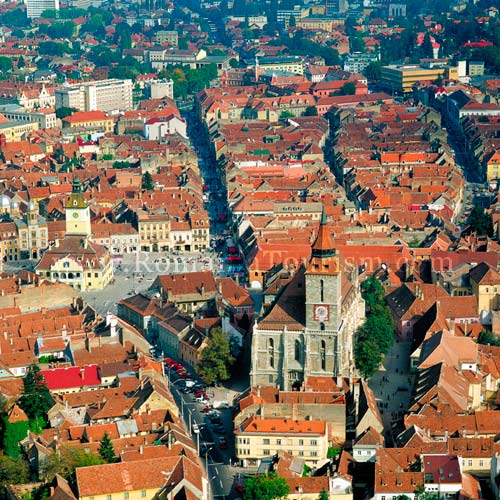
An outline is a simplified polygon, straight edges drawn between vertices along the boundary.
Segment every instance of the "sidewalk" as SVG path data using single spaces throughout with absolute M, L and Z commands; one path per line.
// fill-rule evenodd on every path
M 386 438 L 393 438 L 392 429 L 393 424 L 399 422 L 403 417 L 409 405 L 412 396 L 414 375 L 410 373 L 411 342 L 404 342 L 397 339 L 392 347 L 385 357 L 383 365 L 379 369 L 377 373 L 370 379 L 369 385 L 375 395 L 382 418 L 384 426 L 384 431 Z

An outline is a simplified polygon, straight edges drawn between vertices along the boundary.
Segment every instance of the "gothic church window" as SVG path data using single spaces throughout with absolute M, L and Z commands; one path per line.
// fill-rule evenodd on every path
M 326 342 L 323 340 L 321 340 L 320 345 L 320 353 L 321 365 L 321 369 L 324 370 L 326 369 Z

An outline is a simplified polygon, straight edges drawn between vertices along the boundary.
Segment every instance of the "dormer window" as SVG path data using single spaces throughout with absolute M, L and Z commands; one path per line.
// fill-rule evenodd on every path
M 73 203 L 74 206 L 78 205 L 77 204 L 77 200 L 74 200 Z

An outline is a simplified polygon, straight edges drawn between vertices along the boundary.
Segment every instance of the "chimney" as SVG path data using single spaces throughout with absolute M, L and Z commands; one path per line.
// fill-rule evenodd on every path
M 83 382 L 85 379 L 85 370 L 83 366 L 81 369 L 80 367 L 80 375 Z
M 139 447 L 139 454 L 141 454 L 142 456 L 143 452 L 143 447 L 141 444 Z
M 200 291 L 201 295 L 204 295 L 205 293 L 205 286 L 203 282 L 201 284 Z
M 450 333 L 453 335 L 455 335 L 455 322 L 454 318 L 451 318 L 449 323 Z

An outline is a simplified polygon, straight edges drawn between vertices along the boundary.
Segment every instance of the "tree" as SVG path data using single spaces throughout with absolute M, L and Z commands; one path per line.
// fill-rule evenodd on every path
M 235 359 L 231 353 L 231 348 L 229 338 L 224 334 L 220 328 L 215 328 L 211 330 L 210 335 L 207 340 L 207 346 L 202 350 L 200 361 L 196 367 L 196 371 L 207 384 L 211 385 L 219 381 L 224 381 L 230 379 L 230 368 L 234 363 Z
M 274 471 L 267 474 L 259 475 L 247 479 L 245 485 L 244 500 L 272 500 L 284 498 L 289 494 L 290 488 L 285 478 L 280 478 Z
M 2 447 L 5 454 L 14 459 L 19 459 L 21 452 L 19 445 L 19 442 L 27 437 L 29 426 L 28 420 L 26 420 L 10 423 L 5 417 Z
M 107 463 L 113 463 L 117 461 L 117 459 L 112 442 L 107 432 L 105 432 L 100 442 L 99 450 L 99 456 Z
M 485 235 L 492 236 L 493 232 L 493 225 L 492 218 L 491 214 L 487 214 L 481 206 L 475 205 L 471 213 L 470 220 L 470 229 L 474 232 L 479 236 L 483 236 Z
M 484 345 L 489 345 L 499 347 L 500 345 L 500 337 L 496 335 L 492 332 L 488 330 L 485 330 L 481 331 L 478 337 L 478 343 Z
M 426 58 L 433 58 L 433 48 L 429 33 L 425 33 L 424 39 L 421 46 L 421 52 L 423 57 Z
M 66 53 L 71 53 L 69 46 L 65 43 L 59 43 L 51 41 L 41 42 L 38 47 L 38 51 L 40 55 L 57 56 L 62 56 Z
M 151 174 L 149 172 L 145 172 L 142 178 L 142 189 L 145 190 L 150 191 L 154 190 L 154 185 L 153 183 Z
M 330 497 L 328 493 L 325 489 L 322 489 L 318 498 L 318 500 L 329 500 Z
M 101 457 L 82 449 L 67 445 L 64 445 L 49 456 L 42 472 L 41 476 L 48 481 L 51 481 L 57 473 L 66 479 L 69 479 L 73 474 L 76 468 L 92 465 L 99 465 L 104 463 L 104 461 Z
M 382 355 L 376 343 L 370 340 L 367 340 L 362 337 L 356 343 L 354 350 L 355 366 L 365 378 L 371 377 L 376 371 L 382 360 Z
M 29 468 L 27 463 L 21 459 L 16 460 L 0 451 L 0 485 L 2 488 L 8 484 L 16 484 L 27 483 L 29 480 Z M 4 492 L 0 492 L 0 495 L 3 499 L 2 493 Z
M 285 110 L 281 112 L 279 118 L 281 120 L 286 120 L 286 119 L 294 117 L 293 113 L 287 110 Z
M 62 119 L 72 115 L 73 113 L 77 111 L 77 109 L 70 107 L 61 107 L 56 110 L 56 114 L 57 118 Z
M 307 106 L 304 112 L 304 116 L 318 116 L 318 111 L 316 107 L 317 106 Z
M 0 72 L 2 73 L 6 73 L 12 70 L 12 62 L 10 58 L 4 56 L 0 56 Z
M 47 412 L 54 404 L 52 397 L 38 366 L 34 364 L 29 366 L 26 375 L 23 380 L 23 393 L 19 400 L 19 405 L 30 419 L 36 420 L 40 417 L 45 417 Z
M 364 72 L 368 80 L 378 81 L 381 77 L 381 64 L 378 62 L 372 62 L 365 68 Z
M 356 90 L 356 86 L 355 82 L 348 81 L 334 94 L 338 95 L 343 96 L 351 95 L 355 95 Z

